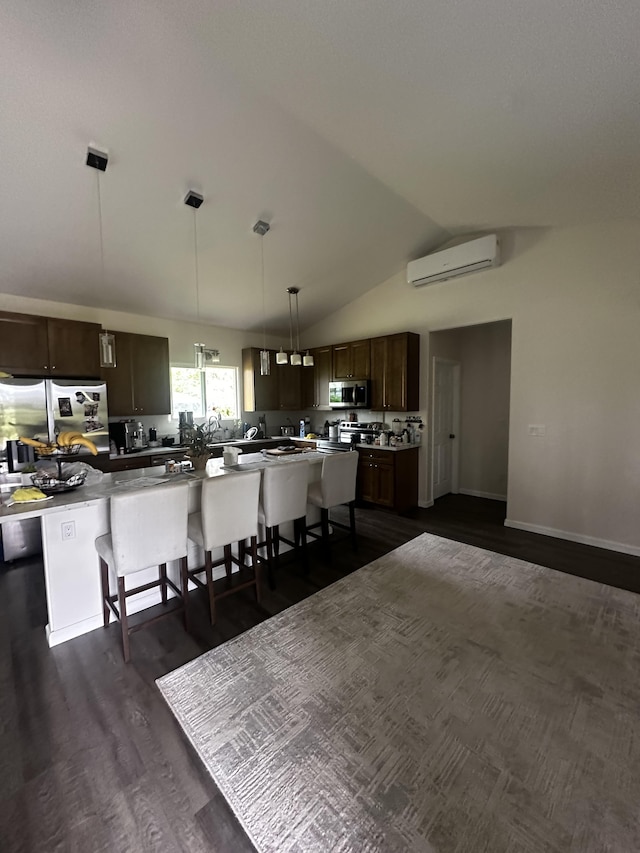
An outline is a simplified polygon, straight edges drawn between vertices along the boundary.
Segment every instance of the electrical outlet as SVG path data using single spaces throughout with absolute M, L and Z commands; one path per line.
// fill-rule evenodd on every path
M 529 435 L 536 436 L 542 436 L 546 434 L 546 425 L 542 424 L 529 424 L 528 431 Z
M 61 524 L 61 528 L 62 540 L 70 540 L 74 539 L 76 534 L 75 529 L 75 521 L 68 521 Z

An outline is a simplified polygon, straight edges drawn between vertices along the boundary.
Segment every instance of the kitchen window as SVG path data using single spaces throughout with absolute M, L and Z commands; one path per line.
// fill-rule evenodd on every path
M 215 412 L 223 419 L 237 419 L 239 415 L 238 384 L 238 369 L 234 367 L 215 366 L 206 366 L 204 372 L 195 368 L 171 367 L 172 418 L 178 419 L 179 411 L 192 411 L 195 419 L 200 419 Z

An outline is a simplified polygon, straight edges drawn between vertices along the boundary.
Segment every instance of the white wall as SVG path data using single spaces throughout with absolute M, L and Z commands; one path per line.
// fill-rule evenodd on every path
M 421 333 L 422 410 L 429 381 L 427 332 L 512 318 L 509 472 L 507 513 L 509 524 L 640 555 L 640 525 L 637 518 L 640 501 L 640 382 L 640 221 L 625 221 L 562 229 L 517 229 L 503 235 L 503 264 L 500 268 L 418 289 L 408 286 L 403 271 L 305 333 L 305 344 L 312 345 L 407 330 Z M 530 423 L 547 427 L 545 436 L 528 435 Z M 421 465 L 421 495 L 428 489 L 426 464 Z

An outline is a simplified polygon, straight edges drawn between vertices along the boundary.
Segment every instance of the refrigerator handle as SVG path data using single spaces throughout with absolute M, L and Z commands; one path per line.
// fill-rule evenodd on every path
M 47 424 L 49 439 L 50 442 L 56 442 L 55 427 L 54 398 L 52 381 L 49 379 L 45 379 L 45 393 L 47 416 Z

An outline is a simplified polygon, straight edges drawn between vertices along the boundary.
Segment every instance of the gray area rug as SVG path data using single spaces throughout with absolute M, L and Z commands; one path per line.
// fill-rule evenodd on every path
M 490 552 L 425 534 L 308 599 L 157 681 L 158 685 L 191 742 L 259 852 L 334 853 L 373 851 L 435 851 L 443 853 L 591 852 L 631 853 L 640 849 L 640 596 Z

